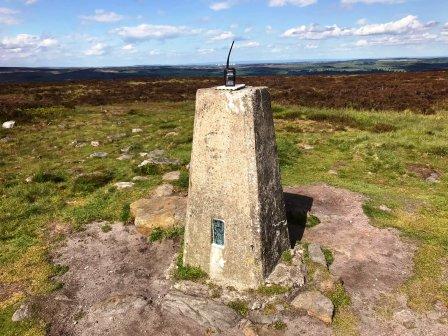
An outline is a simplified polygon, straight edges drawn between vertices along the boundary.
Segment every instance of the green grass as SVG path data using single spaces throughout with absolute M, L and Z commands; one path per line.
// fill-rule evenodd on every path
M 55 285 L 51 280 L 55 273 L 48 256 L 53 247 L 51 223 L 57 222 L 77 230 L 83 230 L 88 222 L 105 220 L 128 222 L 130 218 L 129 204 L 138 199 L 147 196 L 150 189 L 161 183 L 161 174 L 168 170 L 176 169 L 181 171 L 181 178 L 177 184 L 178 189 L 185 190 L 188 186 L 188 171 L 183 168 L 190 160 L 194 107 L 194 102 L 107 106 L 107 113 L 100 108 L 90 107 L 37 109 L 27 112 L 33 118 L 11 130 L 1 130 L 2 136 L 10 136 L 14 141 L 0 144 L 0 282 L 7 292 L 0 303 L 0 335 L 39 334 L 40 321 L 14 325 L 9 322 L 14 309 L 27 295 L 42 294 L 53 290 Z M 362 193 L 369 198 L 363 209 L 377 227 L 394 227 L 418 245 L 413 275 L 400 290 L 410 298 L 409 305 L 414 309 L 423 311 L 428 309 L 438 300 L 448 304 L 447 282 L 442 277 L 448 245 L 448 114 L 423 115 L 404 112 L 376 112 L 276 106 L 274 112 L 283 185 L 303 185 L 320 182 Z M 163 148 L 169 156 L 180 160 L 182 167 L 149 167 L 142 173 L 137 167 L 143 160 L 138 153 Z M 429 166 L 441 173 L 440 183 L 429 183 L 408 171 L 407 166 L 417 163 Z M 182 266 L 176 271 L 179 279 L 199 279 L 206 276 L 201 270 Z M 115 182 L 128 181 L 144 172 L 150 179 L 135 184 L 133 188 L 120 191 L 113 186 Z M 346 319 L 335 319 L 342 329 L 355 325 L 346 305 L 339 314 L 346 313 Z M 116 159 L 126 147 L 133 156 L 131 160 L 120 161 Z M 90 159 L 89 155 L 98 151 L 107 152 L 108 156 L 102 159 Z M 131 128 L 143 128 L 145 132 L 133 134 Z M 307 150 L 301 149 L 300 144 L 309 144 L 314 148 Z M 384 203 L 392 212 L 384 212 L 379 209 Z M 100 141 L 100 147 L 91 147 L 90 141 Z M 317 225 L 317 221 L 310 219 L 308 225 Z M 24 181 L 32 175 L 32 183 Z
M 320 224 L 320 222 L 319 218 L 314 215 L 308 215 L 306 223 L 306 227 L 309 228 L 311 228 L 319 224 Z
M 153 242 L 159 241 L 167 239 L 174 239 L 179 237 L 183 237 L 184 233 L 184 229 L 183 227 L 179 227 L 161 228 L 157 227 L 153 229 L 148 238 L 148 241 Z
M 282 253 L 281 258 L 284 263 L 291 266 L 293 258 L 292 254 L 290 250 L 287 250 Z
M 260 286 L 257 290 L 257 292 L 263 295 L 267 296 L 280 295 L 288 292 L 291 289 L 288 287 L 283 286 L 279 285 L 273 284 L 271 285 L 266 285 Z
M 287 327 L 286 323 L 282 321 L 278 320 L 279 321 L 275 321 L 272 326 L 275 330 L 285 330 Z
M 242 300 L 238 299 L 228 303 L 228 306 L 234 310 L 240 315 L 244 317 L 248 315 L 249 310 L 248 303 Z
M 112 229 L 111 225 L 106 223 L 107 224 L 103 224 L 101 227 L 102 232 L 105 233 L 110 232 Z
M 322 248 L 322 251 L 323 253 L 328 267 L 330 267 L 334 261 L 334 257 L 332 251 L 330 249 L 326 248 Z
M 173 275 L 175 280 L 188 280 L 195 281 L 204 279 L 207 277 L 207 273 L 198 267 L 193 267 L 188 265 L 184 265 L 183 262 L 183 250 L 181 247 L 181 250 L 177 258 L 176 263 L 176 267 Z

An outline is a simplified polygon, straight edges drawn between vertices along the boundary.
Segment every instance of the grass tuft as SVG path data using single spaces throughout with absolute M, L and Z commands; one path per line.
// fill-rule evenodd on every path
M 268 296 L 280 295 L 288 292 L 290 289 L 291 288 L 275 284 L 271 284 L 273 285 L 264 285 L 260 286 L 257 290 L 257 292 L 263 295 Z
M 248 303 L 245 301 L 238 299 L 228 303 L 228 306 L 234 310 L 240 315 L 244 317 L 246 317 L 248 314 L 249 310 Z

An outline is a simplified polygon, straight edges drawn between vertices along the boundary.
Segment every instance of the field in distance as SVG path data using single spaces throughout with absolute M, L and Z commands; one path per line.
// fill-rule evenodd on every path
M 289 76 L 239 77 L 238 82 L 256 86 L 268 86 L 275 103 L 286 105 L 295 105 L 324 108 L 350 108 L 381 111 L 391 110 L 396 111 L 411 111 L 426 114 L 448 109 L 448 71 L 434 71 L 430 72 L 367 74 L 362 75 L 312 76 Z M 158 102 L 169 101 L 176 102 L 194 100 L 196 89 L 222 84 L 222 78 L 162 78 L 156 79 L 147 77 L 138 79 L 77 81 L 73 82 L 30 84 L 0 84 L 0 116 L 7 119 L 16 118 L 27 119 L 26 110 L 32 108 L 52 107 L 56 106 L 71 107 L 82 105 L 98 106 L 117 103 L 136 102 Z

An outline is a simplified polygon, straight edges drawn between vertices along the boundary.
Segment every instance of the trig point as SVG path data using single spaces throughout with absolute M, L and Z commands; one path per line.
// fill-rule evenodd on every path
M 220 90 L 216 88 L 201 89 L 197 91 L 192 155 L 190 167 L 190 180 L 186 224 L 184 256 L 184 264 L 199 267 L 208 273 L 211 279 L 217 283 L 241 289 L 255 288 L 261 285 L 276 265 L 283 251 L 289 248 L 288 232 L 278 163 L 272 112 L 269 91 L 264 87 L 244 87 L 237 90 Z

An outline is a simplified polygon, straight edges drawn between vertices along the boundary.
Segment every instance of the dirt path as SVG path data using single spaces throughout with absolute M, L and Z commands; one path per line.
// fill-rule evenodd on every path
M 400 286 L 412 273 L 415 246 L 401 238 L 396 230 L 376 228 L 370 225 L 368 217 L 364 213 L 362 207 L 365 199 L 362 195 L 323 184 L 318 184 L 296 188 L 287 188 L 285 192 L 306 196 L 312 199 L 311 212 L 321 220 L 321 224 L 311 229 L 304 230 L 303 241 L 316 242 L 328 247 L 334 251 L 335 260 L 331 267 L 331 271 L 342 279 L 345 287 L 351 296 L 353 307 L 360 319 L 359 326 L 361 335 L 377 336 L 384 335 L 448 335 L 448 325 L 437 322 L 443 315 L 448 316 L 447 307 L 440 306 L 435 310 L 424 315 L 417 314 L 409 309 L 406 304 L 407 298 L 397 291 Z

